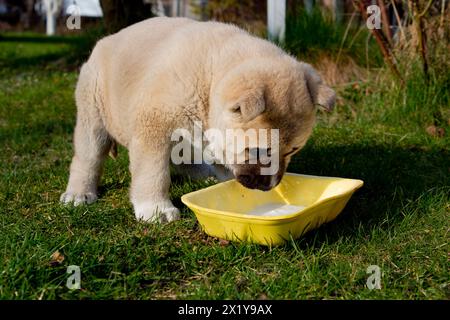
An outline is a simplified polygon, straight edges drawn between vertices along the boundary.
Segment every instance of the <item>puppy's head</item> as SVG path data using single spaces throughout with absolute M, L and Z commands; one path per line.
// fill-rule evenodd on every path
M 269 190 L 279 184 L 292 156 L 304 146 L 312 131 L 315 120 L 316 106 L 320 105 L 331 111 L 335 101 L 335 92 L 323 84 L 318 74 L 310 65 L 298 62 L 289 56 L 278 60 L 256 60 L 239 65 L 226 74 L 212 90 L 208 126 L 219 131 L 222 137 L 228 137 L 223 141 L 211 141 L 216 152 L 224 155 L 225 165 L 231 170 L 238 181 L 247 188 Z

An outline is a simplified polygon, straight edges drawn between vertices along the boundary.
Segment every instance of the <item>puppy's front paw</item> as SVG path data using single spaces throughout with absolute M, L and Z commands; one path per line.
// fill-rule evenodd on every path
M 180 219 L 180 211 L 170 203 L 156 203 L 144 202 L 146 203 L 135 204 L 134 207 L 136 219 L 144 221 L 153 223 L 157 222 L 162 223 L 166 223 L 174 221 Z
M 63 204 L 68 204 L 73 203 L 74 207 L 75 206 L 86 204 L 90 204 L 96 201 L 98 197 L 95 193 L 90 192 L 84 193 L 78 193 L 67 191 L 61 195 L 60 200 Z

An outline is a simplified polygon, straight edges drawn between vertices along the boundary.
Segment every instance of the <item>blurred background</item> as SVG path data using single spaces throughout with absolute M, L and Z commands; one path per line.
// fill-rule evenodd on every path
M 319 70 L 329 84 L 336 85 L 358 79 L 366 79 L 370 69 L 386 66 L 400 82 L 405 83 L 395 57 L 398 53 L 420 60 L 425 77 L 429 77 L 430 64 L 435 56 L 436 43 L 441 43 L 441 50 L 448 50 L 448 38 L 449 14 L 447 8 L 448 0 L 266 0 L 115 0 L 0 0 L 0 33 L 9 32 L 31 32 L 35 34 L 78 37 L 80 46 L 69 60 L 78 58 L 78 62 L 86 58 L 90 48 L 98 38 L 144 19 L 155 16 L 186 17 L 198 20 L 213 20 L 237 24 L 257 36 L 266 37 L 277 42 L 292 54 L 313 63 Z M 371 5 L 376 5 L 379 10 L 380 29 L 370 30 L 365 22 L 371 19 L 366 8 Z M 71 15 L 79 18 L 78 24 L 68 26 Z

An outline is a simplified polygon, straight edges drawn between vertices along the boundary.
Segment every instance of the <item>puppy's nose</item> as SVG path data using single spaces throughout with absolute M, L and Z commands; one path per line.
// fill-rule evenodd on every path
M 254 175 L 242 174 L 236 177 L 238 181 L 239 182 L 246 187 L 254 189 L 255 180 L 255 176 Z
M 242 174 L 237 176 L 237 180 L 244 186 L 251 189 L 258 189 L 263 191 L 267 191 L 271 189 L 272 188 L 271 183 L 271 176 L 252 175 L 246 174 Z
M 257 184 L 256 188 L 263 191 L 268 191 L 272 189 L 273 188 L 271 176 L 265 175 L 263 176 L 258 176 L 257 179 Z

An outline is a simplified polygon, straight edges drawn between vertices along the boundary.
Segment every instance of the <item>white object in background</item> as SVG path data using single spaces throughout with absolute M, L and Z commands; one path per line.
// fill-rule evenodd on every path
M 181 16 L 181 0 L 172 0 L 172 17 L 177 17 Z
M 163 17 L 166 16 L 164 9 L 164 4 L 163 6 L 162 0 L 158 0 L 151 2 L 152 6 L 152 13 L 157 16 L 159 17 Z
M 68 7 L 67 6 L 66 12 L 69 16 L 66 21 L 66 27 L 70 30 L 80 30 L 81 28 L 81 10 L 79 6 L 75 4 L 73 4 Z
M 55 34 L 56 30 L 56 17 L 59 12 L 61 8 L 62 2 L 62 0 L 43 0 L 44 5 L 46 13 L 46 34 L 50 36 Z
M 268 34 L 270 40 L 277 40 L 281 42 L 284 42 L 285 30 L 286 6 L 286 0 L 267 0 L 267 5 L 268 27 Z
M 68 11 L 70 7 L 76 5 L 79 9 L 79 15 L 83 17 L 91 17 L 95 18 L 104 16 L 100 5 L 100 1 L 98 0 L 64 0 L 64 10 L 67 15 L 71 15 L 72 13 Z

